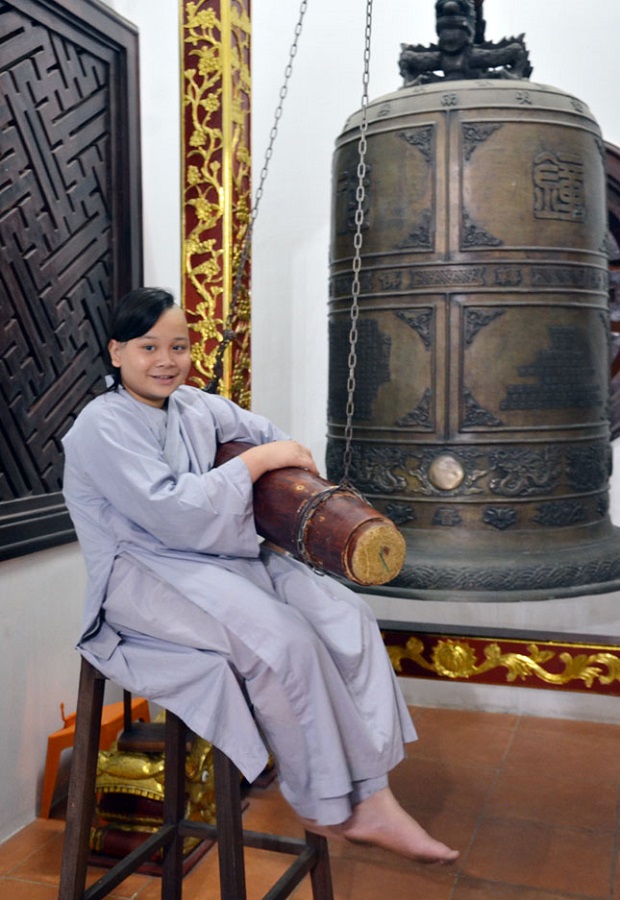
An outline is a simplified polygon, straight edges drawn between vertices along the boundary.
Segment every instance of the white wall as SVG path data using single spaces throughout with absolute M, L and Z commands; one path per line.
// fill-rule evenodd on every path
M 85 579 L 81 557 L 74 545 L 61 547 L 0 563 L 1 596 L 0 601 L 0 716 L 0 760 L 0 841 L 33 819 L 37 811 L 48 735 L 63 726 L 59 704 L 64 701 L 66 714 L 74 709 L 79 667 L 78 655 L 72 649 L 79 628 Z
M 180 298 L 181 274 L 181 181 L 180 158 L 180 38 L 178 30 L 179 14 L 175 0 L 103 0 L 117 13 L 138 27 L 140 39 L 140 60 L 144 258 L 145 284 L 167 288 Z
M 311 447 L 321 466 L 323 462 L 327 384 L 327 271 L 331 155 L 334 142 L 348 115 L 360 106 L 365 4 L 360 0 L 309 0 L 308 11 L 257 225 L 253 253 L 253 353 L 254 405 Z M 84 573 L 78 549 L 73 544 L 0 564 L 0 723 L 0 842 L 36 815 L 48 733 L 60 727 L 59 702 L 72 710 L 76 698 L 78 658 L 72 648 L 80 621 Z M 108 0 L 110 6 L 140 27 L 141 52 L 145 268 L 145 282 L 170 287 L 178 294 L 180 283 L 180 244 L 178 9 L 174 0 Z M 534 67 L 533 79 L 574 93 L 591 106 L 607 139 L 620 145 L 620 115 L 614 94 L 620 64 L 614 48 L 620 26 L 620 5 L 597 0 L 591 3 L 530 0 L 487 3 L 487 37 L 495 39 L 525 31 Z M 255 167 L 261 164 L 300 5 L 278 0 L 253 0 L 253 148 Z M 429 44 L 434 38 L 434 0 L 375 2 L 370 91 L 371 99 L 398 88 L 397 60 L 400 42 Z M 605 604 L 583 604 L 583 630 L 596 630 L 599 621 L 611 630 L 619 625 Z

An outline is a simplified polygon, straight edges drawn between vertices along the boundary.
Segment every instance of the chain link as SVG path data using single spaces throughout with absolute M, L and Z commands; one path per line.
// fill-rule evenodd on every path
M 340 485 L 348 485 L 352 460 L 353 419 L 355 409 L 354 398 L 356 383 L 357 349 L 359 309 L 361 258 L 361 251 L 363 242 L 364 208 L 366 197 L 366 165 L 369 89 L 371 39 L 372 33 L 372 14 L 373 0 L 367 0 L 366 9 L 362 105 L 362 116 L 358 146 L 358 154 L 354 245 L 354 256 L 352 266 L 353 274 L 351 296 L 347 390 L 346 423 L 344 432 L 345 444 L 343 458 L 343 473 Z
M 244 237 L 239 261 L 233 285 L 231 301 L 224 328 L 222 340 L 218 346 L 213 369 L 213 377 L 205 389 L 208 393 L 216 393 L 223 374 L 223 360 L 225 352 L 235 336 L 232 327 L 241 290 L 242 281 L 250 251 L 254 227 L 266 180 L 285 100 L 288 93 L 289 82 L 293 71 L 293 63 L 298 49 L 299 39 L 302 33 L 303 21 L 307 10 L 308 0 L 302 0 L 286 67 L 272 126 L 269 134 L 269 138 L 248 223 Z

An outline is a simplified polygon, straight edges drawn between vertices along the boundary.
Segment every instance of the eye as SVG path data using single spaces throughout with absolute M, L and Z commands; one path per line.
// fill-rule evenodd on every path
M 151 344 L 147 344 L 149 345 L 143 345 L 143 349 L 146 351 L 151 351 L 155 350 L 155 346 Z
M 190 347 L 186 344 L 178 344 L 173 347 L 173 349 L 177 352 L 186 352 L 189 348 Z

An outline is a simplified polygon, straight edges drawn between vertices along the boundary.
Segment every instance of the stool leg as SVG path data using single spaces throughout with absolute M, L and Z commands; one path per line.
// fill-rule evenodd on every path
M 65 834 L 59 893 L 59 900 L 78 900 L 84 892 L 89 850 L 89 837 L 95 802 L 95 786 L 100 726 L 105 684 L 105 679 L 86 660 L 82 658 L 77 709 L 74 747 L 69 786 Z
M 317 860 L 315 865 L 311 871 L 312 897 L 316 900 L 333 900 L 333 889 L 329 856 L 328 843 L 324 836 L 307 831 L 305 833 L 305 840 L 308 845 L 315 848 L 317 856 Z
M 124 731 L 128 731 L 131 729 L 133 720 L 132 705 L 132 697 L 131 692 L 124 690 L 123 693 L 123 727 Z
M 39 814 L 40 818 L 49 818 L 62 748 L 51 736 L 48 740 L 46 759 Z
M 173 840 L 164 850 L 164 859 L 162 869 L 162 887 L 161 894 L 162 900 L 180 900 L 182 888 L 183 836 L 179 834 L 178 825 L 183 818 L 185 807 L 185 769 L 186 727 L 182 721 L 170 711 L 166 711 L 165 742 L 165 784 L 163 813 L 164 823 L 176 826 L 176 834 Z
M 213 747 L 214 778 L 215 784 L 216 821 L 221 887 L 221 900 L 246 900 L 245 868 L 244 861 L 243 831 L 241 813 L 240 775 L 236 767 L 228 757 L 217 748 Z

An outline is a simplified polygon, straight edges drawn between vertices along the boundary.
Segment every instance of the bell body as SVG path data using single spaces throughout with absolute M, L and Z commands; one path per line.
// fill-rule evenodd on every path
M 620 581 L 620 538 L 608 515 L 608 483 L 610 472 L 607 221 L 603 143 L 598 125 L 583 102 L 554 88 L 519 80 L 447 82 L 403 89 L 369 103 L 355 380 L 351 481 L 399 526 L 408 543 L 405 565 L 388 589 L 402 596 L 495 600 L 539 599 L 612 590 Z M 343 462 L 361 110 L 350 118 L 338 140 L 334 156 L 329 325 L 330 341 L 327 472 L 330 479 L 339 480 Z

